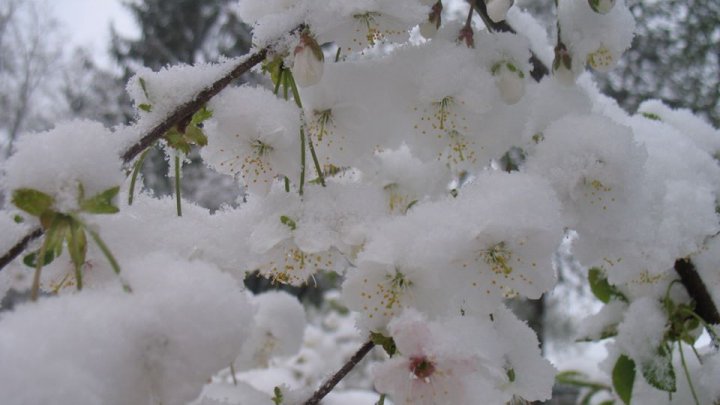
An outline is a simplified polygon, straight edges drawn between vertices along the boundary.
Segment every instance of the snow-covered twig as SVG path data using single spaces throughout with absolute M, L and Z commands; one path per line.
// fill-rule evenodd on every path
M 375 345 L 375 343 L 371 341 L 366 341 L 358 350 L 336 373 L 319 388 L 315 392 L 312 397 L 307 400 L 303 405 L 316 405 L 349 373 L 372 349 Z

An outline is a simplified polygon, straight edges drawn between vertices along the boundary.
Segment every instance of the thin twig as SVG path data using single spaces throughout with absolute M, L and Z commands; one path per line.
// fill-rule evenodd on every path
M 20 255 L 27 247 L 32 241 L 38 238 L 43 235 L 43 228 L 37 227 L 30 232 L 0 258 L 0 270 Z
M 316 391 L 315 392 L 312 397 L 307 400 L 303 405 L 315 405 L 331 391 L 372 349 L 375 345 L 372 341 L 368 341 L 361 346 L 358 350 L 343 367 L 339 370 Z

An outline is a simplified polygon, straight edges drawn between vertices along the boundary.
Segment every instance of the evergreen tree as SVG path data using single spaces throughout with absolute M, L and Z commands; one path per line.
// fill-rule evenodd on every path
M 642 101 L 651 98 L 659 98 L 674 108 L 682 107 L 690 109 L 706 118 L 716 127 L 720 125 L 720 49 L 718 45 L 720 38 L 720 3 L 716 0 L 677 0 L 655 1 L 642 0 L 632 5 L 631 10 L 636 18 L 637 28 L 633 46 L 623 57 L 620 65 L 608 74 L 601 83 L 604 92 L 613 97 L 626 109 L 633 112 Z
M 180 63 L 192 63 L 216 60 L 221 55 L 232 57 L 245 53 L 249 46 L 249 38 L 248 29 L 230 12 L 231 0 L 144 0 L 140 2 L 125 3 L 126 8 L 131 12 L 141 31 L 141 38 L 122 38 L 113 29 L 111 50 L 113 57 L 127 70 L 139 66 L 146 66 L 155 70 L 169 64 Z

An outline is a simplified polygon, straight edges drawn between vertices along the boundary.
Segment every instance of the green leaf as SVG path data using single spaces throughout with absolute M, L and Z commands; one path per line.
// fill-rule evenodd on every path
M 138 108 L 146 112 L 151 112 L 152 108 L 152 105 L 147 103 L 142 103 L 138 105 Z
M 661 345 L 657 351 L 657 356 L 650 361 L 643 363 L 641 369 L 645 380 L 652 386 L 660 390 L 668 392 L 676 392 L 676 377 L 672 361 L 672 351 L 667 349 L 665 345 Z
M 371 332 L 370 340 L 374 343 L 382 347 L 390 357 L 391 357 L 397 353 L 397 348 L 395 343 L 392 337 L 386 337 L 381 333 L 375 332 Z
M 284 399 L 284 397 L 280 387 L 276 386 L 273 391 L 274 392 L 274 396 L 272 398 L 273 403 L 276 405 L 281 405 Z
M 589 269 L 588 278 L 591 290 L 596 297 L 597 298 L 604 303 L 608 303 L 613 297 L 621 300 L 627 302 L 627 297 L 615 287 L 609 284 L 603 270 L 597 267 L 593 267 Z
M 93 214 L 111 214 L 116 213 L 120 210 L 114 205 L 112 201 L 119 192 L 119 186 L 116 186 L 103 191 L 85 200 L 80 202 L 80 209 L 85 212 Z
M 612 372 L 612 380 L 615 391 L 623 402 L 627 405 L 629 405 L 631 400 L 636 371 L 635 362 L 625 355 L 621 355 L 616 362 Z
M 22 188 L 14 191 L 12 197 L 12 201 L 15 206 L 31 215 L 39 217 L 42 214 L 50 209 L 54 203 L 53 197 L 38 190 L 27 188 Z
M 202 108 L 195 113 L 192 117 L 191 121 L 191 125 L 198 126 L 196 125 L 200 124 L 213 116 L 213 114 L 212 110 L 207 109 L 205 105 Z
M 23 263 L 27 266 L 33 268 L 37 268 L 37 259 L 39 254 L 39 250 L 28 254 L 23 258 Z M 53 250 L 49 250 L 45 252 L 45 256 L 42 265 L 44 266 L 52 262 L 56 258 Z
M 515 370 L 512 368 L 511 368 L 506 371 L 506 373 L 508 378 L 510 382 L 514 382 L 516 378 Z
M 287 216 L 284 215 L 280 217 L 280 219 L 281 223 L 289 227 L 290 229 L 294 231 L 296 228 L 297 227 L 295 221 L 293 220 Z
M 79 224 L 74 221 L 72 221 L 69 227 L 69 231 L 66 236 L 69 252 L 73 263 L 77 266 L 84 264 L 87 251 L 87 239 L 84 231 Z
M 146 83 L 144 79 L 145 78 L 139 77 L 138 80 L 142 90 L 146 98 L 149 99 L 149 95 L 147 89 Z
M 186 128 L 185 137 L 188 143 L 193 143 L 200 146 L 206 146 L 208 142 L 207 136 L 203 133 L 202 129 L 201 129 L 194 125 L 191 125 Z
M 14 222 L 19 224 L 24 222 L 26 220 L 20 215 L 15 214 L 13 218 Z

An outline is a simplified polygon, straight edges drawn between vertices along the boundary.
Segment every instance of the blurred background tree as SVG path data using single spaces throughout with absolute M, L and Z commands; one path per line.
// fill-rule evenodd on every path
M 631 10 L 636 19 L 637 29 L 632 48 L 622 58 L 619 66 L 600 79 L 601 88 L 605 93 L 614 98 L 628 111 L 634 112 L 642 101 L 651 98 L 660 99 L 673 108 L 687 108 L 704 117 L 716 127 L 720 127 L 720 0 L 644 0 L 631 5 Z

